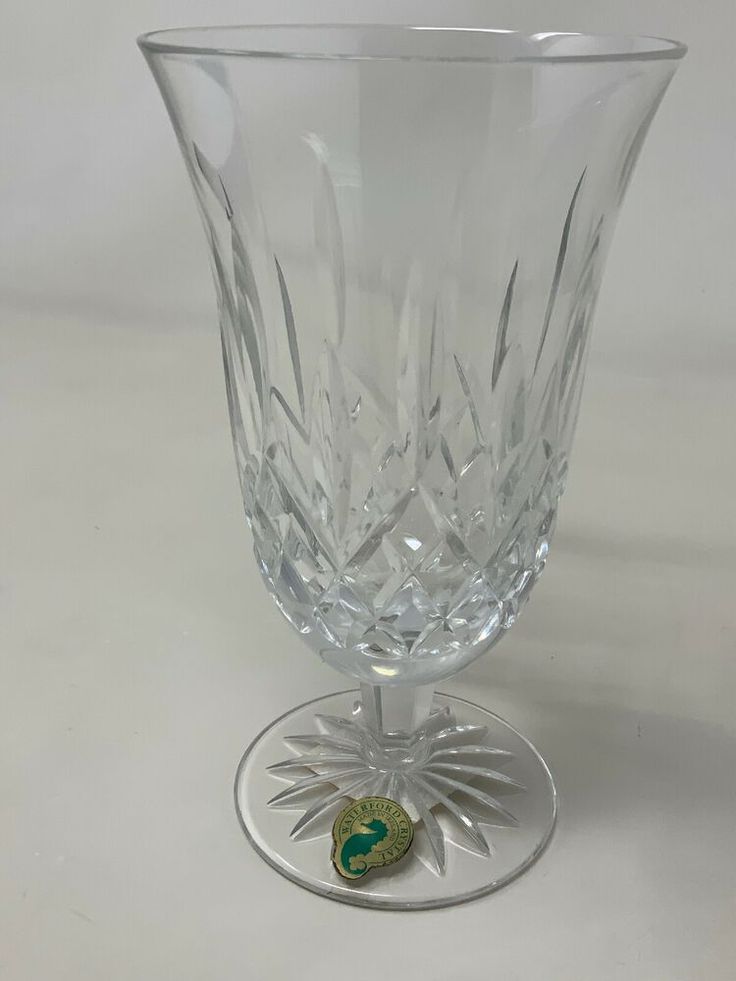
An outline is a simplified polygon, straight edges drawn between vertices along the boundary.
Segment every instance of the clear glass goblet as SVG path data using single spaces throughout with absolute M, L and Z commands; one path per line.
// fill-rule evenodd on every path
M 146 35 L 139 42 L 164 97 L 191 179 L 208 239 L 218 301 L 229 410 L 244 505 L 264 583 L 283 614 L 314 652 L 361 687 L 301 706 L 275 721 L 246 751 L 236 777 L 236 803 L 244 830 L 261 855 L 283 874 L 314 891 L 354 904 L 400 908 L 443 906 L 483 894 L 513 878 L 540 854 L 555 824 L 556 794 L 548 769 L 533 746 L 496 715 L 433 689 L 491 647 L 515 621 L 547 559 L 578 411 L 591 318 L 615 218 L 646 132 L 685 47 L 663 39 L 416 27 L 272 26 L 172 30 Z M 347 802 L 384 797 L 403 807 L 414 828 L 413 846 L 400 861 L 349 880 L 330 861 L 332 822 Z

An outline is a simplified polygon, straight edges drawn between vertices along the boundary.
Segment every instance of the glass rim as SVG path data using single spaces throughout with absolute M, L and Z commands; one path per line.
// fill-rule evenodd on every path
M 687 53 L 687 44 L 655 35 L 562 32 L 548 31 L 531 34 L 518 31 L 469 26 L 354 23 L 273 23 L 230 25 L 215 25 L 169 28 L 143 33 L 137 37 L 137 43 L 145 53 L 214 55 L 232 57 L 318 61 L 419 61 L 500 65 L 525 64 L 577 64 L 681 59 Z M 317 35 L 320 31 L 359 31 L 379 30 L 398 36 L 411 32 L 463 33 L 476 36 L 491 35 L 509 36 L 533 43 L 556 37 L 573 37 L 594 43 L 604 41 L 609 43 L 611 50 L 599 52 L 567 54 L 520 54 L 503 57 L 497 53 L 467 55 L 410 53 L 372 53 L 304 51 L 292 44 L 271 48 L 244 43 L 234 46 L 208 45 L 206 35 L 216 32 L 246 33 L 250 31 L 276 35 L 289 29 Z M 643 43 L 642 49 L 637 51 L 622 51 L 624 44 Z M 202 40 L 191 40 L 198 35 L 202 35 Z

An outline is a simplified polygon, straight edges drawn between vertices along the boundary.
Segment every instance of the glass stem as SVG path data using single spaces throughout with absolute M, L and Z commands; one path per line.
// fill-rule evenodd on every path
M 434 690 L 431 685 L 419 686 L 378 686 L 362 683 L 360 688 L 362 712 L 366 725 L 381 743 L 390 737 L 409 738 L 424 724 L 429 717 Z

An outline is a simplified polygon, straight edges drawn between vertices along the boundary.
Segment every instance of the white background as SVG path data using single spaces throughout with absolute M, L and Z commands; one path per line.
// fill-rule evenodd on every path
M 736 398 L 733 241 L 736 234 L 736 8 L 731 0 L 569 0 L 565 2 L 165 2 L 73 0 L 10 5 L 6 0 L 0 42 L 0 305 L 1 477 L 0 488 L 0 980 L 119 981 L 370 978 L 550 981 L 718 981 L 733 978 L 736 959 L 736 634 L 734 405 Z M 278 877 L 249 850 L 232 812 L 231 781 L 240 754 L 255 733 L 286 708 L 344 683 L 306 651 L 266 598 L 250 554 L 231 456 L 209 271 L 193 200 L 163 106 L 133 39 L 144 30 L 179 24 L 327 20 L 463 23 L 505 28 L 657 33 L 691 45 L 649 135 L 617 231 L 601 296 L 571 478 L 549 567 L 522 620 L 496 650 L 445 687 L 507 716 L 540 746 L 554 770 L 563 800 L 560 825 L 547 855 L 523 879 L 494 896 L 454 910 L 406 915 L 365 912 L 320 900 Z

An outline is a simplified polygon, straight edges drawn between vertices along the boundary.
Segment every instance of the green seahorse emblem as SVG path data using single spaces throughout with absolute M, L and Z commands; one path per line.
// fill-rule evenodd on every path
M 371 852 L 374 846 L 386 838 L 389 832 L 385 822 L 377 818 L 363 824 L 360 830 L 349 837 L 342 847 L 340 854 L 340 863 L 344 869 L 349 870 L 359 876 L 364 875 L 369 869 L 366 858 Z
M 413 825 L 406 811 L 394 801 L 379 797 L 357 799 L 342 810 L 333 823 L 333 837 L 332 860 L 336 870 L 342 877 L 353 880 L 361 878 L 372 869 L 392 864 L 404 856 L 410 847 L 413 837 Z

